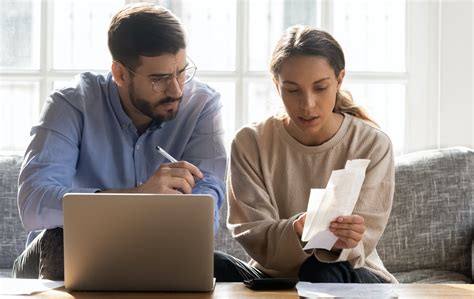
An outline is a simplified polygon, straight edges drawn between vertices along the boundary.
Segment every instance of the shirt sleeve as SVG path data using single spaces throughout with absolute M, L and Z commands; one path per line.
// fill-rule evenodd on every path
M 193 194 L 210 194 L 214 199 L 214 232 L 216 235 L 219 225 L 219 210 L 224 201 L 225 191 L 224 180 L 227 163 L 227 157 L 223 141 L 224 131 L 221 110 L 220 96 L 217 92 L 210 95 L 208 103 L 201 112 L 189 142 L 185 149 L 183 159 L 188 161 L 197 166 L 204 175 L 204 179 L 200 180 L 193 189 Z
M 20 215 L 25 229 L 29 231 L 63 226 L 63 210 L 62 205 L 63 195 L 68 192 L 76 192 L 80 193 L 95 192 L 94 188 L 85 188 L 75 189 L 71 187 L 76 168 L 82 124 L 82 117 L 80 112 L 66 101 L 62 100 L 60 93 L 56 93 L 47 99 L 41 116 L 39 125 L 32 128 L 31 133 L 32 139 L 26 151 L 19 176 L 18 200 Z
M 302 249 L 302 243 L 293 228 L 293 222 L 300 214 L 295 215 L 287 219 L 280 219 L 276 205 L 265 186 L 261 171 L 261 165 L 258 152 L 257 138 L 250 129 L 245 128 L 238 133 L 234 140 L 231 150 L 230 170 L 228 174 L 227 187 L 229 214 L 227 224 L 233 236 L 244 248 L 250 256 L 264 268 L 289 273 L 295 273 L 300 266 L 310 255 Z
M 384 231 L 391 211 L 395 183 L 394 158 L 391 143 L 387 136 L 383 136 L 382 140 L 373 149 L 369 158 L 371 162 L 366 172 L 366 176 L 360 192 L 359 198 L 354 209 L 353 213 L 363 217 L 366 229 L 362 239 L 356 247 L 351 249 L 344 249 L 338 254 L 318 248 L 315 253 L 316 258 L 322 262 L 334 262 L 349 261 L 356 268 L 365 265 L 365 258 L 370 255 L 375 251 L 376 246 Z

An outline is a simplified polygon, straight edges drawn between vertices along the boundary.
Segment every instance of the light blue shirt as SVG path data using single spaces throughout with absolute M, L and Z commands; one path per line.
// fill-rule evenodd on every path
M 145 182 L 157 170 L 161 163 L 169 163 L 154 148 L 159 145 L 178 160 L 185 160 L 197 166 L 204 175 L 204 179 L 199 181 L 193 189 L 193 194 L 211 194 L 215 200 L 214 223 L 214 232 L 218 227 L 219 209 L 224 201 L 224 180 L 226 165 L 226 155 L 223 140 L 224 131 L 222 121 L 220 95 L 204 83 L 194 80 L 185 85 L 179 111 L 175 119 L 158 126 L 154 123 L 140 136 L 131 120 L 123 110 L 116 85 L 110 73 L 106 76 L 92 73 L 84 73 L 77 76 L 72 85 L 52 93 L 45 102 L 38 125 L 33 127 L 31 131 L 32 140 L 26 151 L 19 178 L 18 202 L 20 214 L 24 227 L 30 231 L 63 226 L 63 211 L 62 207 L 63 195 L 68 192 L 91 193 L 101 190 L 131 188 L 136 187 Z

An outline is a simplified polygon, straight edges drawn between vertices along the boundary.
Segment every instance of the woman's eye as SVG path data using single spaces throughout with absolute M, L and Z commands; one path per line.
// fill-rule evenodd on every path
M 300 91 L 297 89 L 288 89 L 287 91 L 290 93 L 296 93 Z
M 315 87 L 315 90 L 319 91 L 323 91 L 328 87 L 325 86 L 323 87 Z

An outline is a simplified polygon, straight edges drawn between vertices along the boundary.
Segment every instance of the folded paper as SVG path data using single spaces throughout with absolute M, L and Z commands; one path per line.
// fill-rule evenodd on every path
M 304 250 L 316 248 L 331 249 L 337 240 L 337 238 L 329 229 L 330 222 L 334 221 L 339 216 L 351 215 L 357 201 L 365 176 L 365 172 L 371 160 L 360 159 L 356 160 L 347 160 L 344 170 L 336 170 L 332 172 L 328 183 L 325 189 L 311 189 L 306 218 L 302 236 L 302 241 L 307 242 Z

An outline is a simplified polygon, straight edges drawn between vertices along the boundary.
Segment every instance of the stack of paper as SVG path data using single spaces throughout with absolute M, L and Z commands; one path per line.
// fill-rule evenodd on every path
M 334 221 L 337 217 L 342 216 L 351 215 L 357 201 L 365 176 L 365 172 L 371 160 L 361 159 L 357 160 L 348 160 L 343 170 L 336 170 L 332 172 L 328 183 L 325 189 L 311 189 L 306 218 L 302 236 L 302 241 L 308 242 L 303 249 L 321 248 L 330 250 L 338 239 L 329 229 L 330 222 Z

